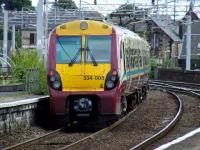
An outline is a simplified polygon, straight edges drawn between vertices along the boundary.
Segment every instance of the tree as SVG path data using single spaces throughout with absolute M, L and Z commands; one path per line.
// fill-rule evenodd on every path
M 0 4 L 4 4 L 3 3 L 5 4 L 5 9 L 8 10 L 17 10 L 19 11 L 23 9 L 21 8 L 24 8 L 32 10 L 35 8 L 32 6 L 32 1 L 30 0 L 0 0 Z
M 56 6 L 57 7 L 65 9 L 77 9 L 78 8 L 73 0 L 57 0 L 59 1 L 55 0 L 56 1 L 54 5 L 54 8 Z

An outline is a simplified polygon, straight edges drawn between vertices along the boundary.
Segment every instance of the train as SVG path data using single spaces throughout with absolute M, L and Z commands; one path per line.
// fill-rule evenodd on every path
M 56 118 L 60 118 L 71 124 L 75 122 L 101 121 L 106 122 L 111 120 L 115 120 L 134 108 L 136 104 L 141 102 L 146 97 L 148 89 L 150 47 L 147 41 L 140 37 L 135 33 L 129 30 L 103 21 L 87 20 L 75 20 L 59 25 L 50 33 L 48 55 L 48 71 L 47 75 L 48 87 L 50 98 L 50 104 L 51 114 Z

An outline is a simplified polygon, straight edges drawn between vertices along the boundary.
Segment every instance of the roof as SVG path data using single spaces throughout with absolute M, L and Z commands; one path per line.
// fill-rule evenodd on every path
M 151 17 L 152 21 L 159 27 L 160 27 L 161 31 L 162 29 L 164 33 L 165 32 L 174 42 L 181 42 L 181 40 L 177 34 L 170 28 L 170 24 L 169 26 L 168 23 L 164 20 L 158 19 L 154 17 Z

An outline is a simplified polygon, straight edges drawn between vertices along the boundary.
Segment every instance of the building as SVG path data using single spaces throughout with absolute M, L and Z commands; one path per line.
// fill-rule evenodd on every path
M 182 39 L 183 43 L 181 52 L 179 56 L 179 63 L 182 68 L 185 69 L 186 63 L 186 52 L 187 34 L 187 30 L 186 19 L 189 14 L 191 17 L 192 22 L 191 27 L 191 50 L 190 48 L 191 54 L 191 69 L 200 69 L 200 20 L 197 15 L 193 10 L 191 7 L 190 9 L 186 14 L 184 18 L 180 21 L 180 24 L 179 37 Z
M 143 37 L 150 43 L 151 47 L 151 56 L 158 59 L 162 61 L 162 60 L 172 58 L 178 60 L 179 52 L 180 54 L 181 44 L 181 40 L 178 33 L 179 33 L 179 26 L 178 26 L 171 20 L 169 16 L 163 15 L 159 15 L 158 19 L 157 17 L 152 15 L 150 18 L 149 14 L 149 10 L 147 9 L 138 9 L 140 8 L 136 9 L 135 13 L 133 15 L 133 11 L 121 11 L 113 12 L 110 16 L 111 21 L 115 23 L 116 24 L 124 26 L 133 31 L 137 33 L 141 36 Z

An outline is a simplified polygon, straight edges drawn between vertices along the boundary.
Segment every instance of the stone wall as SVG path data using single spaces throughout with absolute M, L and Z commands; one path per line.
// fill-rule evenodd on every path
M 193 83 L 200 84 L 200 71 L 188 71 L 182 70 L 172 69 L 168 69 L 158 68 L 157 71 L 157 75 L 156 80 L 160 80 L 173 81 L 184 82 Z
M 28 128 L 32 125 L 38 123 L 40 123 L 40 119 L 41 120 L 47 121 L 49 114 L 49 101 L 48 97 L 43 97 L 41 98 L 36 98 L 27 100 L 17 101 L 18 103 L 15 102 L 3 103 L 0 104 L 0 133 L 9 133 L 13 131 L 22 129 L 27 128 Z

